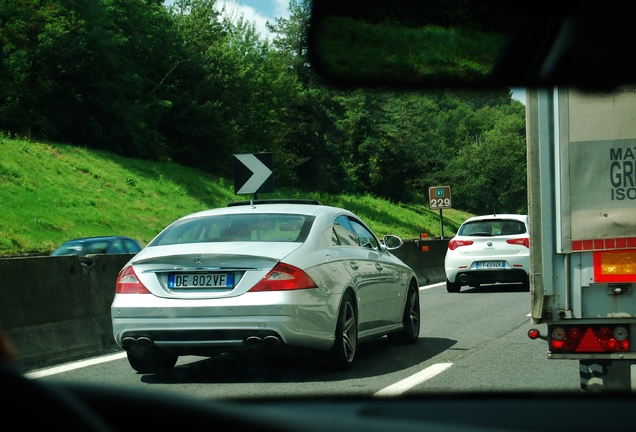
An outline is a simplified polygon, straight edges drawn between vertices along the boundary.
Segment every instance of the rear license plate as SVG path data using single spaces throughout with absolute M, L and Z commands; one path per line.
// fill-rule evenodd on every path
M 476 263 L 475 267 L 479 269 L 480 268 L 505 268 L 505 263 L 502 261 L 485 261 L 483 262 L 476 262 Z
M 225 289 L 233 287 L 233 273 L 170 273 L 168 276 L 168 287 L 172 289 L 199 288 L 206 288 Z

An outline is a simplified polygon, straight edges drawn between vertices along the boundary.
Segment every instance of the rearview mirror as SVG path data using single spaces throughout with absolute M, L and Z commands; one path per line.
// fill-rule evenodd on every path
M 456 0 L 366 0 L 363 4 L 349 0 L 322 0 L 313 2 L 309 36 L 309 61 L 319 74 L 336 85 L 439 87 L 523 87 L 566 85 L 587 88 L 612 88 L 620 84 L 634 82 L 635 74 L 630 66 L 636 39 L 636 26 L 629 22 L 631 5 L 624 3 L 603 2 L 602 7 L 589 8 L 577 3 L 536 1 L 530 4 L 498 0 L 467 1 Z

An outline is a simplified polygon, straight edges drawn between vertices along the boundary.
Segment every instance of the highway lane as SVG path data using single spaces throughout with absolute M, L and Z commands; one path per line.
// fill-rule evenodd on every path
M 394 346 L 385 338 L 360 346 L 358 362 L 350 372 L 334 372 L 325 367 L 312 355 L 281 354 L 264 356 L 245 356 L 225 355 L 215 358 L 181 357 L 174 370 L 163 375 L 142 375 L 135 372 L 121 353 L 113 356 L 89 359 L 90 365 L 80 362 L 42 371 L 32 371 L 29 376 L 42 380 L 107 385 L 122 388 L 150 389 L 202 398 L 230 398 L 365 395 L 406 395 L 431 392 L 556 390 L 579 390 L 578 365 L 577 361 L 547 360 L 545 341 L 532 341 L 525 335 L 531 326 L 528 315 L 530 307 L 529 293 L 517 285 L 484 286 L 478 289 L 465 288 L 458 294 L 448 294 L 443 283 L 422 288 L 420 292 L 422 323 L 420 342 L 410 346 Z M 545 332 L 545 326 L 538 326 L 541 331 Z

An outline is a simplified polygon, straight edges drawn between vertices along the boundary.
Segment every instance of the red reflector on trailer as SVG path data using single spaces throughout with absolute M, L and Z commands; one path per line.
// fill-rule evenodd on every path
M 597 337 L 591 328 L 588 328 L 575 351 L 578 352 L 605 352 Z
M 594 277 L 594 282 L 604 282 L 608 283 L 615 282 L 636 282 L 636 251 L 632 250 L 613 250 L 611 251 L 598 251 L 593 253 Z

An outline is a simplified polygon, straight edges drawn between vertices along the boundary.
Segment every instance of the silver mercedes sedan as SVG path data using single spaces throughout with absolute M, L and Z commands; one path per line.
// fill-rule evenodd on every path
M 337 369 L 349 369 L 354 364 L 359 342 L 387 335 L 391 341 L 403 344 L 416 343 L 420 329 L 420 311 L 418 283 L 415 272 L 390 252 L 403 244 L 399 237 L 388 235 L 380 241 L 359 218 L 347 210 L 323 205 L 318 201 L 295 200 L 263 200 L 232 203 L 226 207 L 203 211 L 186 216 L 172 223 L 126 264 L 119 274 L 111 310 L 115 342 L 125 350 L 131 367 L 141 373 L 155 373 L 172 369 L 180 355 L 214 356 L 228 351 L 290 347 L 321 351 Z

